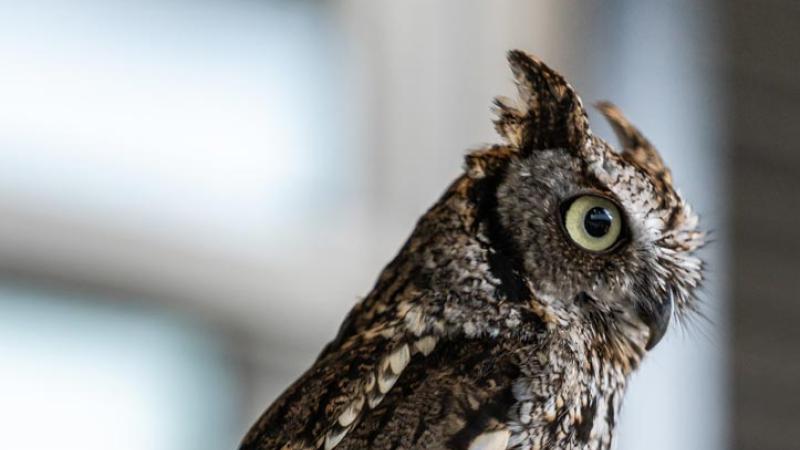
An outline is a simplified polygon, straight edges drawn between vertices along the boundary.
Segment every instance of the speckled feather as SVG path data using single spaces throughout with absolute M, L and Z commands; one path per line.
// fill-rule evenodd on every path
M 610 447 L 627 379 L 665 330 L 671 314 L 689 314 L 696 307 L 693 293 L 702 280 L 702 262 L 692 254 L 704 242 L 694 213 L 673 188 L 671 174 L 651 144 L 608 102 L 598 105 L 617 133 L 624 148 L 620 154 L 592 133 L 580 99 L 562 77 L 537 59 L 517 50 L 508 55 L 519 91 L 519 100 L 496 99 L 496 128 L 506 142 L 468 154 L 465 171 L 422 218 L 396 258 L 384 269 L 371 293 L 349 313 L 336 337 L 323 351 L 312 367 L 267 409 L 242 442 L 241 449 L 606 449 Z M 631 233 L 627 243 L 617 251 L 599 254 L 583 251 L 566 238 L 558 218 L 558 205 L 573 195 L 590 192 L 613 198 L 623 209 Z

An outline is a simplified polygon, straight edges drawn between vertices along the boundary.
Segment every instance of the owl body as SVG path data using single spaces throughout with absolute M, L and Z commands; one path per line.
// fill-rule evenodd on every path
M 702 264 L 692 253 L 703 243 L 694 214 L 673 188 L 670 174 L 650 144 L 609 104 L 600 105 L 624 143 L 620 154 L 591 133 L 580 99 L 562 77 L 531 56 L 515 51 L 508 53 L 521 101 L 498 100 L 496 127 L 506 142 L 467 155 L 466 170 L 421 219 L 396 258 L 384 269 L 371 293 L 351 310 L 335 339 L 325 348 L 312 367 L 267 410 L 242 443 L 242 449 L 609 449 L 627 379 L 649 349 L 659 341 L 674 314 L 687 314 L 696 306 L 692 295 L 702 276 Z

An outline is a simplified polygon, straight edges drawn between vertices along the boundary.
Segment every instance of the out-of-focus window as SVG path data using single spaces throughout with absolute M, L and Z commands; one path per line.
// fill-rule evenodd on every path
M 268 325 L 281 310 L 282 289 L 269 265 L 281 266 L 288 260 L 277 248 L 284 233 L 293 232 L 313 214 L 347 203 L 341 186 L 354 177 L 341 165 L 349 160 L 339 141 L 339 116 L 333 112 L 336 42 L 322 4 L 310 1 L 100 1 L 96 0 L 0 2 L 0 279 L 0 449 L 217 449 L 234 447 L 253 418 L 248 402 L 250 357 L 264 348 L 259 345 L 228 346 L 231 338 L 281 332 Z M 262 305 L 272 305 L 277 314 L 255 313 Z M 271 389 L 279 389 L 294 372 L 293 367 Z
M 0 397 L 2 398 L 0 448 L 13 450 L 65 449 L 84 450 L 157 450 L 230 448 L 237 438 L 240 401 L 236 373 L 215 336 L 185 318 L 159 310 L 82 295 L 69 295 L 64 292 L 2 287 L 0 293 Z
M 338 116 L 329 109 L 336 92 L 330 81 L 333 40 L 319 6 L 311 2 L 144 1 L 140 2 L 80 0 L 67 3 L 55 1 L 0 2 L 0 125 L 0 194 L 54 214 L 94 218 L 170 239 L 220 241 L 222 247 L 259 238 L 265 228 L 287 226 L 316 206 L 311 197 L 335 188 L 328 180 L 348 175 L 330 163 L 342 157 L 337 139 L 333 138 Z

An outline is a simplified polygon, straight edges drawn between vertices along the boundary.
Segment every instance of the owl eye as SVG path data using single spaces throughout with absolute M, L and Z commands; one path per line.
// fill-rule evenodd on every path
M 602 252 L 610 250 L 621 240 L 623 225 L 623 219 L 618 207 L 611 201 L 603 197 L 592 195 L 582 195 L 567 201 L 562 207 L 562 218 L 565 231 L 571 240 L 580 247 L 590 252 Z

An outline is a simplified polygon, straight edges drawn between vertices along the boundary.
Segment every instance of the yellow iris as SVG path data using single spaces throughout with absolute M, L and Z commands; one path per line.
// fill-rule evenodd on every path
M 608 199 L 592 195 L 585 195 L 577 198 L 569 205 L 564 218 L 566 231 L 570 238 L 579 246 L 589 251 L 600 252 L 607 250 L 615 244 L 620 236 L 622 227 L 622 217 L 616 205 Z

